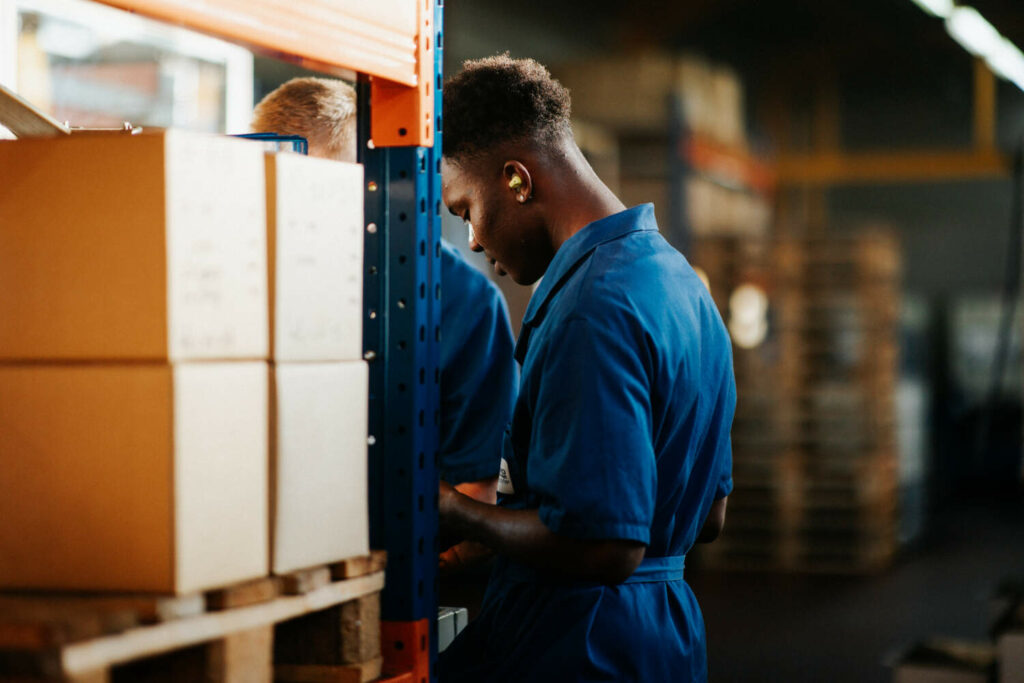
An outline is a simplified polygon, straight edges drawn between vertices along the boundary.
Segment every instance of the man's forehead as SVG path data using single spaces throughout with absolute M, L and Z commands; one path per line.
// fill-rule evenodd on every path
M 442 188 L 442 196 L 446 202 L 456 201 L 460 197 L 469 191 L 465 170 L 458 163 L 450 161 L 446 158 L 442 158 L 441 168 Z

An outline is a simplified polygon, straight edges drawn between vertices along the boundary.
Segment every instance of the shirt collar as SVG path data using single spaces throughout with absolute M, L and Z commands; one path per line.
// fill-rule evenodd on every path
M 647 203 L 623 211 L 592 222 L 567 239 L 555 254 L 544 276 L 530 300 L 522 324 L 524 329 L 529 326 L 545 307 L 548 301 L 580 263 L 587 258 L 597 246 L 636 231 L 658 231 L 653 204 Z

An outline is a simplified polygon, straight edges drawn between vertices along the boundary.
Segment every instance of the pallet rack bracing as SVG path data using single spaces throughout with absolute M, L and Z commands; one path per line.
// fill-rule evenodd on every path
M 371 3 L 354 0 L 310 0 L 299 5 L 282 0 L 99 0 L 106 4 L 199 30 L 327 72 L 358 75 L 360 83 L 360 160 L 365 166 L 364 350 L 370 363 L 370 502 L 371 544 L 390 553 L 386 587 L 382 597 L 384 673 L 413 672 L 412 683 L 424 683 L 432 674 L 436 645 L 436 564 L 439 396 L 440 280 L 440 157 L 443 0 L 381 0 Z

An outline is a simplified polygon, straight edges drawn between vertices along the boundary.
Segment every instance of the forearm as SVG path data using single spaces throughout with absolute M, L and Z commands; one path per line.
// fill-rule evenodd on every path
M 644 544 L 620 540 L 589 540 L 575 539 L 555 534 L 541 520 L 537 510 L 514 510 L 482 504 L 463 495 L 453 493 L 448 496 L 442 510 L 445 526 L 456 536 L 485 545 L 498 553 L 525 564 L 569 578 L 606 583 L 620 583 L 633 572 L 643 556 Z

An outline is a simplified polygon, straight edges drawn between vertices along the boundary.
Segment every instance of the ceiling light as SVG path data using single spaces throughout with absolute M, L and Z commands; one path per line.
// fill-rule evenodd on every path
M 946 29 L 950 36 L 972 55 L 983 58 L 991 70 L 1000 77 L 1013 83 L 1024 91 L 1024 53 L 1006 38 L 976 10 L 970 7 L 954 5 L 954 0 L 911 0 L 917 5 L 930 14 L 944 19 Z
M 954 8 L 952 0 L 911 0 L 922 9 L 931 14 L 945 19 L 953 12 Z
M 974 9 L 969 7 L 956 8 L 945 21 L 947 31 L 964 49 L 976 56 L 987 56 L 999 49 L 1003 40 L 998 31 Z
M 994 73 L 1024 89 L 1024 54 L 1010 41 L 1004 38 L 996 49 L 991 52 L 986 58 L 987 63 Z

